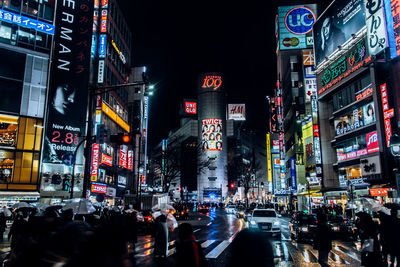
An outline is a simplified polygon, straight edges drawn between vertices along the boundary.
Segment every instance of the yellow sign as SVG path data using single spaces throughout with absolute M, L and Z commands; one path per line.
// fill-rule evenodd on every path
M 266 139 L 267 157 L 267 177 L 268 182 L 272 182 L 272 170 L 271 153 L 271 147 L 270 138 L 270 134 L 266 134 Z
M 109 107 L 103 102 L 102 105 L 102 111 L 110 118 L 125 130 L 125 131 L 129 133 L 130 131 L 130 126 L 119 116 Z

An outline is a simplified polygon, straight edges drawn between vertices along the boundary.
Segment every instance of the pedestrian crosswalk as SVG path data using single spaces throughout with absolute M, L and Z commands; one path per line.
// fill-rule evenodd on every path
M 291 262 L 295 266 L 318 266 L 318 251 L 314 249 L 311 244 L 301 244 L 283 239 L 279 241 L 277 240 L 272 242 L 274 254 L 275 262 Z M 360 266 L 361 261 L 360 254 L 355 247 L 353 243 L 339 242 L 334 242 L 332 249 L 329 255 L 328 262 L 331 266 Z M 200 241 L 201 247 L 203 248 L 205 257 L 210 260 L 219 258 L 224 253 L 231 243 L 232 239 L 226 240 L 204 240 Z M 147 256 L 152 256 L 154 244 L 154 239 L 149 237 L 145 237 L 136 244 L 136 258 L 138 262 L 144 261 Z M 173 256 L 176 252 L 176 245 L 175 241 L 169 241 L 168 256 Z

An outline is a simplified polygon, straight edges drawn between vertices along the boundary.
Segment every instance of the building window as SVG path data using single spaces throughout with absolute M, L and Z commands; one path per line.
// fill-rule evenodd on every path
M 17 149 L 24 150 L 29 150 L 40 151 L 43 128 L 42 120 L 31 118 L 27 118 L 21 117 L 20 120 L 18 136 L 18 142 Z
M 14 163 L 15 153 L 10 151 L 2 150 L 0 150 L 0 183 L 10 183 L 12 179 L 13 175 Z
M 3 147 L 8 147 L 15 148 L 17 143 L 17 139 L 18 123 L 18 117 L 5 115 L 0 115 L 0 146 Z

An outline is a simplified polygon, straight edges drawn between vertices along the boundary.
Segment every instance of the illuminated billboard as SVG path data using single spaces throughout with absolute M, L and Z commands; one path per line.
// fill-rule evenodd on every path
M 245 121 L 246 119 L 246 115 L 245 104 L 228 104 L 228 113 L 227 111 L 228 118 L 227 118 L 228 120 Z
M 201 86 L 200 86 L 203 91 L 216 91 L 222 88 L 223 83 L 221 75 L 220 75 L 216 73 L 208 73 L 201 76 L 200 79 Z
M 311 48 L 313 44 L 313 38 L 311 33 L 314 23 L 316 19 L 316 5 L 303 5 L 301 6 L 284 6 L 278 7 L 277 30 L 279 42 L 279 49 L 281 50 L 300 49 Z
M 314 43 L 316 62 L 316 67 L 338 49 L 338 47 L 342 45 L 352 38 L 352 35 L 356 34 L 362 30 L 366 26 L 364 4 L 363 0 L 354 0 L 350 1 L 336 1 L 332 3 L 318 19 L 315 23 L 313 29 Z
M 202 149 L 205 151 L 222 151 L 222 120 L 220 119 L 203 119 L 202 122 Z
M 78 146 L 79 142 L 83 137 L 86 124 L 87 103 L 90 67 L 90 59 L 92 35 L 93 13 L 93 2 L 90 6 L 82 3 L 81 8 L 71 9 L 66 1 L 57 1 L 57 13 L 55 19 L 54 51 L 52 60 L 51 73 L 52 73 L 49 86 L 46 128 L 43 151 L 43 163 L 47 163 L 62 164 L 64 159 L 72 157 Z M 65 12 L 74 19 L 72 22 L 65 18 Z M 47 166 L 52 172 L 57 166 Z M 78 155 L 77 163 L 81 162 L 82 155 Z
M 185 101 L 184 103 L 184 107 L 185 111 L 184 112 L 188 114 L 197 114 L 197 104 L 198 103 L 194 102 Z

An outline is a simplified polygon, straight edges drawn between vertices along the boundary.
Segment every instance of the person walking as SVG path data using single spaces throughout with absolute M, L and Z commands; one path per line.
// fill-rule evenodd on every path
M 374 222 L 369 214 L 364 212 L 360 212 L 355 215 L 359 218 L 356 221 L 356 228 L 357 226 L 359 236 L 361 240 L 361 265 L 367 267 L 377 267 L 382 266 L 382 257 L 380 251 L 380 244 L 378 238 L 378 227 Z
M 200 244 L 195 241 L 195 237 L 193 233 L 193 227 L 188 223 L 184 223 L 179 226 L 178 231 L 178 235 L 179 241 L 177 245 L 177 249 L 176 258 L 177 267 L 203 267 L 207 266 L 207 262 Z
M 165 261 L 167 257 L 168 247 L 168 231 L 167 222 L 166 224 L 167 217 L 163 214 L 156 218 L 156 223 L 157 225 L 155 237 L 154 254 L 154 255 L 157 261 L 158 260 Z
M 317 223 L 317 228 L 314 240 L 314 249 L 318 250 L 318 262 L 322 267 L 329 266 L 328 263 L 328 259 L 329 253 L 332 248 L 332 235 L 330 229 L 327 224 L 327 219 L 325 214 L 321 213 L 320 212 L 317 216 L 318 224 Z
M 6 229 L 7 225 L 6 227 L 6 218 L 4 214 L 5 213 L 0 213 L 0 242 L 3 242 L 4 237 L 4 233 Z

